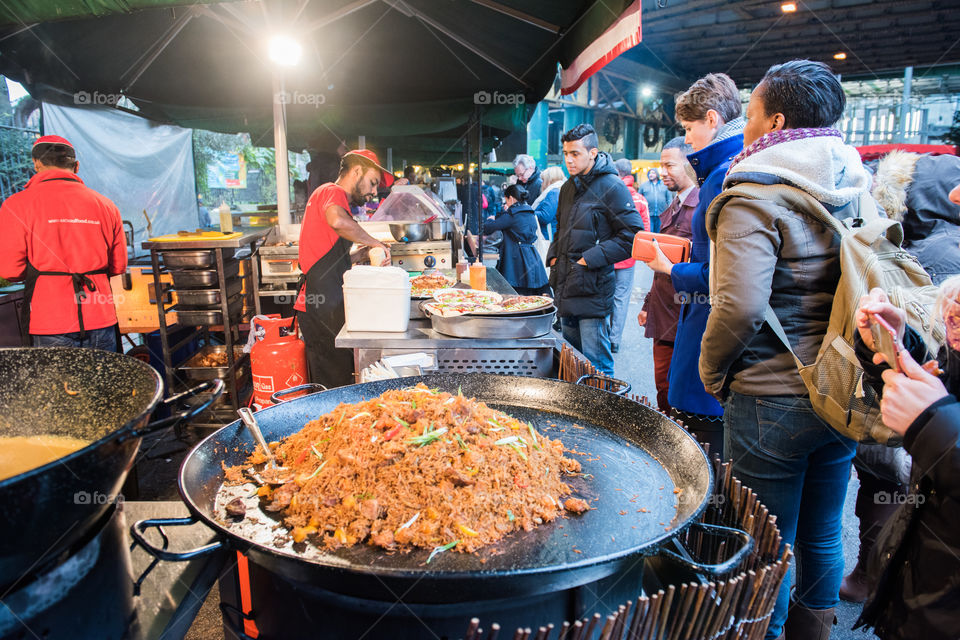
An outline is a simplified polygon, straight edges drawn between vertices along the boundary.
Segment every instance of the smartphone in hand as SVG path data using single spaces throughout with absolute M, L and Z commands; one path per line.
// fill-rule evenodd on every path
M 873 339 L 874 347 L 875 352 L 883 354 L 889 366 L 900 373 L 899 354 L 903 347 L 898 337 L 896 332 L 890 324 L 879 315 L 869 314 L 870 326 Z

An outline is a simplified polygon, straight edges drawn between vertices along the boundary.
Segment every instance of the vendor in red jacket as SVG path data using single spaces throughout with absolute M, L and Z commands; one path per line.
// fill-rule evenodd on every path
M 22 314 L 34 346 L 82 346 L 117 351 L 116 315 L 109 277 L 123 273 L 128 262 L 121 215 L 112 201 L 86 186 L 77 175 L 78 164 L 74 147 L 63 137 L 43 136 L 33 145 L 32 156 L 36 173 L 22 191 L 7 198 L 0 209 L 0 277 L 25 283 L 25 300 Z
M 299 264 L 304 276 L 295 307 L 306 346 L 311 380 L 331 388 L 354 383 L 352 350 L 335 348 L 335 337 L 345 323 L 343 289 L 343 275 L 351 266 L 351 261 L 359 261 L 366 253 L 368 248 L 380 248 L 383 252 L 376 261 L 390 265 L 390 254 L 388 246 L 369 235 L 350 215 L 351 204 L 359 206 L 375 195 L 380 184 L 388 188 L 393 182 L 393 176 L 379 164 L 375 154 L 368 150 L 354 150 L 343 155 L 337 182 L 321 185 L 311 194 L 306 207 L 299 242 Z M 364 245 L 364 249 L 351 257 L 350 249 L 353 243 Z

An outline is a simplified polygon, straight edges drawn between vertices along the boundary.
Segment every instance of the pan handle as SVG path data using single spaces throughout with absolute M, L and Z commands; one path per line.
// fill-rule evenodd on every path
M 306 395 L 328 390 L 323 384 L 309 383 L 305 384 L 274 392 L 270 397 L 271 402 L 278 404 L 284 402 L 283 397 L 296 393 L 307 391 L 310 391 Z
M 689 557 L 684 557 L 668 549 L 661 549 L 660 553 L 681 566 L 698 573 L 703 573 L 713 576 L 719 576 L 729 573 L 737 568 L 740 564 L 753 549 L 755 545 L 754 538 L 744 531 L 734 528 L 718 525 L 699 522 L 693 522 L 689 528 L 698 528 L 710 535 L 718 535 L 728 538 L 735 538 L 740 540 L 740 547 L 725 561 L 714 564 L 699 563 L 692 559 L 694 554 L 686 549 L 678 538 L 673 539 Z
M 185 420 L 189 420 L 205 411 L 210 406 L 220 397 L 224 389 L 224 382 L 221 378 L 206 381 L 192 388 L 163 400 L 160 404 L 164 406 L 173 406 L 179 401 L 211 389 L 211 397 L 207 400 L 200 404 L 180 412 L 176 412 L 167 417 L 148 424 L 139 429 L 133 429 L 122 434 L 121 439 L 133 437 L 139 437 L 174 425 Z
M 577 379 L 575 383 L 579 385 L 584 383 L 585 380 L 594 379 L 604 383 L 612 383 L 617 385 L 617 390 L 611 392 L 617 395 L 623 396 L 632 389 L 632 385 L 627 382 L 608 376 L 597 374 L 587 374 Z
M 189 560 L 212 553 L 224 547 L 224 542 L 220 540 L 198 548 L 186 551 L 176 552 L 168 550 L 169 540 L 162 526 L 188 526 L 199 522 L 194 516 L 185 518 L 161 518 L 140 520 L 131 525 L 130 534 L 136 546 L 140 546 L 150 555 L 159 560 L 179 562 Z M 150 528 L 156 528 L 163 541 L 163 546 L 158 548 L 145 539 L 144 532 Z

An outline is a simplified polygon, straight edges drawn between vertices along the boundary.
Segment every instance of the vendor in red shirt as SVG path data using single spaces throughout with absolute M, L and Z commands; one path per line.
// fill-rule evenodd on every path
M 356 262 L 365 257 L 370 248 L 381 248 L 384 253 L 383 264 L 390 264 L 389 247 L 366 233 L 350 214 L 351 204 L 359 206 L 375 195 L 380 184 L 389 187 L 393 182 L 393 176 L 379 164 L 375 154 L 368 150 L 354 150 L 343 155 L 337 181 L 319 186 L 308 199 L 299 240 L 299 265 L 305 277 L 295 306 L 306 346 L 312 381 L 330 388 L 354 383 L 352 350 L 335 348 L 335 337 L 344 324 L 343 274 Z M 363 249 L 351 255 L 350 250 L 353 243 L 363 245 Z
M 74 148 L 64 137 L 43 135 L 33 146 L 32 157 L 36 173 L 22 191 L 7 198 L 0 209 L 0 277 L 25 283 L 25 298 L 22 310 L 23 320 L 35 346 L 75 346 L 117 351 L 117 320 L 109 277 L 123 273 L 127 264 L 127 251 L 120 213 L 112 201 L 86 186 L 77 175 L 78 165 Z

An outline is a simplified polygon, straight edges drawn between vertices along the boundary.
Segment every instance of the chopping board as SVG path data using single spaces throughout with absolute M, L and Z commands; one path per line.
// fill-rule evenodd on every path
M 229 233 L 225 233 L 220 231 L 202 231 L 200 232 L 183 232 L 159 236 L 147 239 L 151 242 L 168 242 L 191 241 L 228 240 L 238 238 L 242 236 L 243 232 L 237 231 Z

